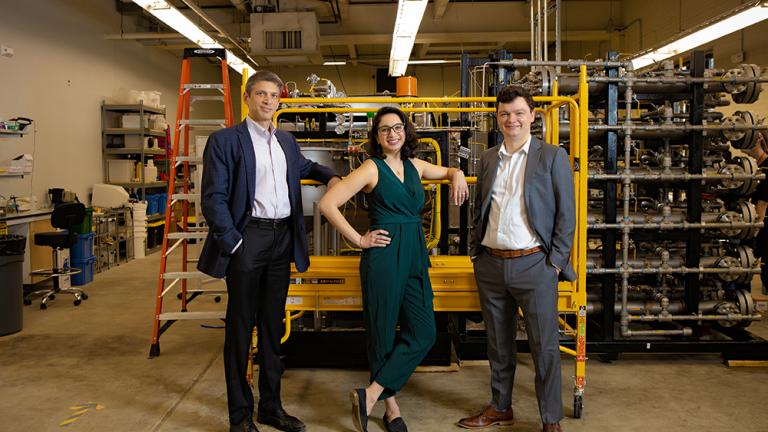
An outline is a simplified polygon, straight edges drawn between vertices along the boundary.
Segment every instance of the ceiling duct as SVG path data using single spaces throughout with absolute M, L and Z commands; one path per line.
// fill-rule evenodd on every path
M 320 50 L 319 45 L 319 25 L 314 11 L 297 12 L 255 13 L 250 15 L 251 27 L 251 55 L 262 56 L 272 59 L 283 57 L 285 61 L 270 61 L 274 63 L 306 63 L 298 60 L 309 57 L 319 57 Z

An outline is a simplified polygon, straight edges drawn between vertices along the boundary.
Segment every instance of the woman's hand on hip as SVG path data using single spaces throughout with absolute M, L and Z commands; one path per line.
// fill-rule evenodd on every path
M 382 229 L 376 229 L 378 230 L 368 231 L 360 237 L 359 245 L 362 249 L 366 249 L 374 247 L 385 247 L 390 244 L 391 240 L 388 235 L 388 232 Z

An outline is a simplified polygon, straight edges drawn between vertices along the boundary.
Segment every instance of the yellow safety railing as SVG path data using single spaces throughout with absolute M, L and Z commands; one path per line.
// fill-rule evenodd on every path
M 562 314 L 576 314 L 576 327 L 572 327 L 563 317 L 559 318 L 567 334 L 575 335 L 576 350 L 561 346 L 560 351 L 575 357 L 575 372 L 574 391 L 580 402 L 584 391 L 586 368 L 586 262 L 587 241 L 586 232 L 587 208 L 587 154 L 588 89 L 586 81 L 586 66 L 581 65 L 579 75 L 579 90 L 576 95 L 559 96 L 557 83 L 553 83 L 553 96 L 536 96 L 533 101 L 547 105 L 536 110 L 543 114 L 546 127 L 545 141 L 553 145 L 559 142 L 559 115 L 561 107 L 567 107 L 570 121 L 570 148 L 569 157 L 574 174 L 577 226 L 571 260 L 578 276 L 575 282 L 562 282 L 558 284 L 559 299 L 558 307 Z M 295 311 L 312 310 L 360 310 L 362 306 L 359 296 L 359 279 L 353 257 L 313 257 L 312 267 L 307 274 L 296 274 L 297 278 L 288 295 L 295 299 L 288 308 Z M 278 110 L 273 118 L 275 123 L 280 115 L 295 113 L 374 113 L 380 107 L 326 106 L 359 103 L 400 104 L 403 112 L 462 113 L 495 112 L 495 107 L 476 105 L 495 103 L 495 97 L 454 97 L 420 98 L 364 97 L 360 98 L 289 98 L 281 100 L 281 104 L 290 106 Z M 476 291 L 466 291 L 467 287 L 473 287 L 472 266 L 467 257 L 441 256 L 431 258 L 433 265 L 430 274 L 435 292 L 435 311 L 477 311 L 479 307 Z M 312 281 L 338 277 L 343 272 L 343 284 L 323 290 Z M 416 107 L 412 104 L 476 104 L 463 107 Z M 423 180 L 423 184 L 450 184 L 450 180 Z M 315 181 L 302 180 L 301 185 L 320 185 Z M 476 177 L 467 177 L 468 184 L 476 183 Z M 286 326 L 290 328 L 290 319 L 286 318 Z M 286 328 L 286 339 L 291 330 Z M 297 107 L 293 105 L 313 105 Z

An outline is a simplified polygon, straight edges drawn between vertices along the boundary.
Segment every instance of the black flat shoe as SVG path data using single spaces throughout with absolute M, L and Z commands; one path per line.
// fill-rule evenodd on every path
M 305 431 L 305 425 L 297 418 L 286 413 L 284 409 L 280 408 L 276 410 L 258 410 L 257 420 L 259 423 L 268 425 L 285 432 L 301 432 Z
M 350 398 L 352 405 L 353 423 L 358 432 L 367 432 L 367 428 L 368 418 L 366 406 L 366 394 L 364 389 L 355 389 L 350 392 Z
M 391 432 L 407 432 L 408 430 L 406 424 L 402 418 L 403 417 L 398 417 L 391 421 L 391 422 L 386 419 L 386 412 L 383 417 L 383 420 L 386 431 Z

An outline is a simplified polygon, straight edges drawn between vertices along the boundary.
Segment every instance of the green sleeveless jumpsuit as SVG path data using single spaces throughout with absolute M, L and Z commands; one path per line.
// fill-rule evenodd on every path
M 429 262 L 421 221 L 420 212 L 424 204 L 424 192 L 418 172 L 409 159 L 404 161 L 404 182 L 400 180 L 383 160 L 373 157 L 378 169 L 378 183 L 372 192 L 367 195 L 369 208 L 370 230 L 381 229 L 388 231 L 391 243 L 385 247 L 376 247 L 365 249 L 361 257 L 360 266 L 365 327 L 367 332 L 367 349 L 371 374 L 370 379 L 386 387 L 379 400 L 393 396 L 403 387 L 417 366 L 430 350 L 435 341 L 436 333 L 433 306 L 433 295 L 428 273 Z M 396 325 L 400 323 L 400 336 L 396 338 Z

